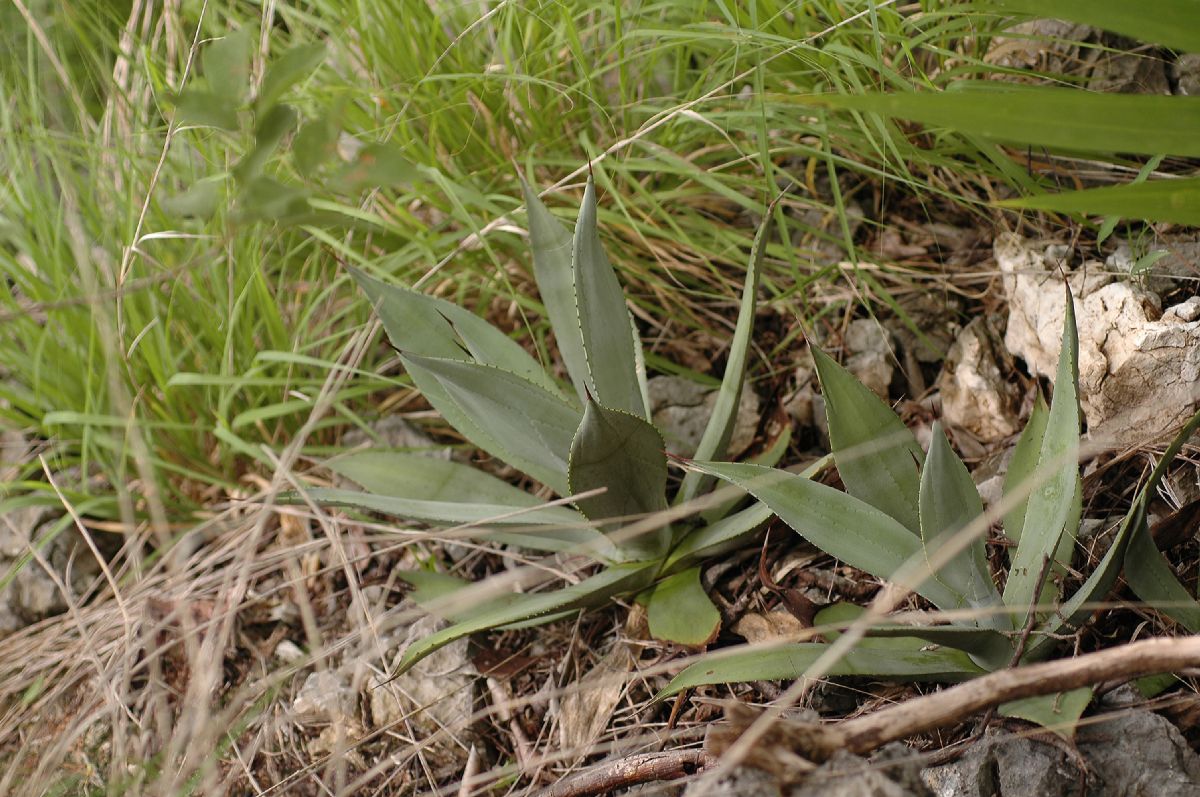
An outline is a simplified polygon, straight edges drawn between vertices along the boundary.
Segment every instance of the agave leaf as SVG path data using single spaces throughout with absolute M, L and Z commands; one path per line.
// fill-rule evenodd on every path
M 269 109 L 259 120 L 255 130 L 255 147 L 243 157 L 233 169 L 233 173 L 239 180 L 247 180 L 259 175 L 269 159 L 278 149 L 284 138 L 297 125 L 298 115 L 290 105 L 277 105 Z
M 997 206 L 1079 214 L 1100 215 L 1109 217 L 1169 222 L 1191 226 L 1200 226 L 1200 178 L 1162 179 L 1146 182 L 1025 197 L 995 202 Z
M 572 267 L 572 234 L 553 216 L 526 182 L 521 179 L 528 213 L 529 234 L 533 260 L 534 276 L 564 364 L 581 402 L 586 398 L 588 381 L 588 364 L 584 352 L 578 311 L 576 305 Z
M 1045 620 L 1039 628 L 1039 634 L 1031 639 L 1025 659 L 1031 660 L 1044 656 L 1055 642 L 1051 635 L 1057 634 L 1065 627 L 1076 628 L 1094 611 L 1089 605 L 1104 599 L 1115 583 L 1123 560 L 1126 568 L 1126 576 L 1134 590 L 1144 601 L 1148 598 L 1140 591 L 1148 587 L 1141 581 L 1137 565 L 1130 571 L 1129 541 L 1136 536 L 1148 535 L 1146 524 L 1146 506 L 1151 496 L 1155 495 L 1167 468 L 1200 425 L 1200 410 L 1189 419 L 1169 445 L 1151 474 L 1139 488 L 1107 552 L 1080 589 L 1066 601 L 1060 609 Z M 1154 594 L 1152 584 L 1148 589 L 1152 598 Z
M 873 393 L 816 346 L 811 349 L 825 402 L 831 445 L 839 472 L 849 494 L 886 513 L 915 534 L 919 534 L 919 466 L 924 462 L 924 453 L 914 437 L 892 410 Z
M 604 488 L 603 493 L 577 501 L 577 506 L 584 515 L 594 520 L 648 515 L 666 508 L 665 494 L 667 475 L 665 445 L 659 432 L 645 420 L 628 412 L 606 408 L 589 399 L 571 445 L 568 472 L 568 485 L 571 492 L 576 494 Z M 666 551 L 669 529 L 662 530 L 621 544 L 622 548 L 647 558 L 661 557 Z
M 769 467 L 777 466 L 787 452 L 791 439 L 791 428 L 786 426 L 768 448 L 760 453 L 745 459 L 744 461 Z M 701 513 L 701 517 L 707 522 L 715 522 L 727 516 L 740 504 L 745 500 L 745 494 L 738 489 L 739 494 Z M 832 458 L 829 454 L 814 463 L 821 465 L 816 470 L 821 470 L 832 463 Z M 809 469 L 805 469 L 805 475 L 810 478 L 817 471 L 807 472 L 814 466 L 810 465 Z
M 645 418 L 647 414 L 637 376 L 636 349 L 640 345 L 631 329 L 628 310 L 618 279 L 601 244 L 597 229 L 597 205 L 594 181 L 589 177 L 574 234 L 572 260 L 575 296 L 583 349 L 588 367 L 588 391 L 600 404 Z
M 925 559 L 920 540 L 893 518 L 869 504 L 843 492 L 788 472 L 750 464 L 692 462 L 691 466 L 738 485 L 768 506 L 787 524 L 823 551 L 881 579 L 890 579 L 907 564 Z M 907 585 L 940 608 L 951 609 L 961 606 L 964 600 L 963 595 L 927 576 L 919 585 Z
M 354 268 L 347 267 L 378 315 L 393 345 L 403 353 L 460 360 L 472 359 L 476 362 L 497 367 L 517 375 L 543 388 L 557 396 L 562 396 L 557 385 L 521 346 L 479 316 L 451 302 L 377 280 Z
M 616 595 L 642 589 L 653 579 L 657 564 L 633 564 L 610 567 L 577 584 L 557 591 L 522 594 L 507 605 L 495 606 L 470 618 L 430 635 L 409 647 L 399 661 L 393 676 L 401 674 L 427 655 L 456 640 L 477 632 L 589 606 L 596 606 Z
M 456 462 L 417 454 L 382 450 L 359 450 L 328 460 L 325 464 L 330 470 L 358 484 L 368 491 L 377 495 L 434 501 L 469 501 L 518 507 L 533 507 L 542 503 L 539 499 L 527 492 L 476 468 Z M 577 514 L 568 509 L 563 514 L 581 520 Z
M 567 459 L 580 415 L 576 410 L 539 386 L 507 371 L 491 366 L 451 359 L 425 357 L 410 354 L 401 356 L 406 369 L 426 398 L 446 419 L 475 444 L 548 485 L 562 496 L 568 494 Z
M 998 709 L 999 713 L 1004 716 L 1022 719 L 1052 730 L 1067 739 L 1073 739 L 1077 724 L 1083 712 L 1091 702 L 1093 691 L 1092 687 L 1083 687 L 1070 691 L 1021 699 L 1003 704 Z
M 268 66 L 256 100 L 259 109 L 270 107 L 288 89 L 306 78 L 319 67 L 324 59 L 326 49 L 324 44 L 311 44 L 294 46 Z
M 1138 3 L 1131 3 L 1126 0 L 987 0 L 981 6 L 1004 12 L 1014 12 L 1071 21 L 1106 29 L 1132 38 L 1181 50 L 1195 52 L 1200 51 L 1200 9 L 1193 0 L 1144 0 Z
M 451 622 L 465 622 L 484 612 L 493 610 L 500 606 L 509 606 L 521 599 L 521 593 L 508 593 L 497 596 L 492 595 L 483 600 L 469 591 L 472 582 L 447 574 L 425 570 L 401 571 L 399 578 L 415 587 L 407 594 L 412 600 L 429 613 Z M 574 612 L 560 612 L 497 627 L 506 630 L 515 630 L 531 627 L 564 618 Z
M 791 680 L 801 677 L 830 646 L 822 643 L 811 642 L 785 644 L 774 646 L 743 646 L 705 655 L 703 659 L 689 666 L 677 675 L 653 699 L 660 701 L 685 689 L 703 685 L 752 681 Z M 901 640 L 864 638 L 824 673 L 828 676 L 866 676 L 898 679 L 904 681 L 950 681 L 966 679 L 984 673 L 962 652 L 946 648 L 930 649 L 924 641 L 917 639 L 904 640 L 902 645 L 895 644 Z
M 1074 89 L 1026 86 L 980 86 L 978 90 L 850 95 L 825 95 L 800 101 L 837 108 L 871 112 L 914 120 L 933 126 L 944 126 L 996 140 L 1073 151 L 1151 155 L 1169 154 L 1187 157 L 1200 156 L 1200 138 L 1194 134 L 1200 127 L 1200 98 L 1125 94 L 1103 94 Z
M 1039 390 L 1028 421 L 1018 440 L 1013 452 L 1004 481 L 1003 492 L 1006 497 L 1016 494 L 1035 473 L 1049 414 L 1048 408 Z M 1028 500 L 1028 494 L 1014 504 L 1012 509 L 1004 515 L 1004 528 L 1006 536 L 1015 543 L 1020 541 Z
M 737 548 L 774 515 L 773 511 L 763 503 L 755 502 L 751 507 L 692 531 L 672 550 L 663 571 L 672 572 Z
M 1013 644 L 1008 636 L 991 628 L 959 625 L 913 625 L 895 623 L 872 625 L 865 631 L 869 638 L 882 640 L 900 638 L 900 647 L 911 646 L 911 640 L 918 639 L 924 642 L 964 652 L 981 668 L 990 672 L 1007 666 L 1013 655 Z M 822 609 L 813 620 L 819 626 L 838 626 L 852 624 L 864 611 L 863 607 L 851 603 L 839 602 Z M 839 630 L 827 630 L 823 635 L 832 643 L 840 634 Z M 1007 618 L 1002 618 L 1002 625 L 1008 623 Z
M 922 544 L 928 550 L 936 550 L 952 536 L 983 515 L 983 506 L 975 485 L 966 467 L 951 449 L 940 422 L 935 422 L 929 451 L 921 478 L 919 500 Z M 985 542 L 980 535 L 966 548 L 933 575 L 966 599 L 966 605 L 976 609 L 1001 606 L 1001 598 L 992 581 L 986 558 Z M 1011 625 L 1009 617 L 988 615 L 980 620 L 989 625 L 1000 623 Z
M 724 457 L 733 431 L 744 382 L 747 360 L 752 337 L 761 267 L 775 202 L 765 214 L 757 232 L 752 247 L 750 261 L 743 288 L 735 330 L 720 388 L 710 416 L 694 456 L 701 460 L 718 460 Z M 687 501 L 704 491 L 712 479 L 696 471 L 689 471 L 685 476 L 677 497 L 679 503 Z
M 693 567 L 674 574 L 658 582 L 649 590 L 646 602 L 649 631 L 655 639 L 693 647 L 702 647 L 711 643 L 717 636 L 721 623 L 720 614 L 701 585 L 700 567 Z
M 1013 558 L 1003 597 L 1007 606 L 1021 608 L 1030 606 L 1038 592 L 1043 561 L 1056 555 L 1074 504 L 1078 477 L 1078 455 L 1080 428 L 1078 395 L 1077 338 L 1073 304 L 1068 287 L 1067 291 L 1060 356 L 1053 397 L 1039 454 L 1038 467 L 1034 477 L 1041 481 L 1029 498 L 1019 542 Z
M 1124 567 L 1126 579 L 1139 598 L 1144 602 L 1181 624 L 1193 634 L 1200 633 L 1200 604 L 1186 587 L 1182 584 L 1166 559 L 1158 549 L 1147 529 L 1143 528 L 1133 534 L 1126 551 Z

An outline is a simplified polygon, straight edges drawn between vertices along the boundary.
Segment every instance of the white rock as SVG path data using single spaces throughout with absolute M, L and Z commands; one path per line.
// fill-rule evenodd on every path
M 647 381 L 647 390 L 650 401 L 652 420 L 664 437 L 669 453 L 692 457 L 700 441 L 718 396 L 718 390 L 704 387 L 689 379 L 675 376 L 657 376 Z M 731 457 L 741 453 L 753 442 L 758 423 L 760 400 L 748 385 L 743 387 L 734 427 L 727 452 Z
M 318 671 L 310 674 L 293 701 L 292 710 L 296 720 L 302 723 L 336 723 L 355 716 L 355 707 L 357 700 L 357 694 L 346 675 L 339 671 Z
M 888 400 L 889 389 L 894 373 L 894 358 L 892 333 L 873 319 L 856 319 L 849 324 L 844 342 L 848 355 L 845 362 L 846 369 L 884 400 Z
M 1080 400 L 1092 437 L 1108 445 L 1126 445 L 1146 442 L 1172 432 L 1195 411 L 1200 395 L 1200 321 L 1184 321 L 1195 312 L 1191 305 L 1162 314 L 1158 297 L 1144 288 L 1127 282 L 1119 282 L 1099 264 L 1092 262 L 1066 276 L 1075 300 L 1079 343 Z M 1057 368 L 1065 303 L 1062 278 L 1058 268 L 1059 254 L 1012 235 L 998 236 L 993 249 L 1009 297 L 1010 311 L 1005 342 L 1010 352 L 1024 359 L 1032 373 L 1052 378 Z
M 987 320 L 981 317 L 974 320 L 963 329 L 949 351 L 939 379 L 944 417 L 949 423 L 966 429 L 982 441 L 992 442 L 1014 435 L 1019 429 L 1017 414 L 1019 395 L 1016 387 L 1007 381 L 998 364 L 998 342 Z

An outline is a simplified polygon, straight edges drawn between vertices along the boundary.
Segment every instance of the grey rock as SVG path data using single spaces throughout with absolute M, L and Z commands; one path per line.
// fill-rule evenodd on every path
M 841 751 L 810 775 L 802 786 L 789 792 L 789 797 L 926 797 L 932 794 L 921 778 L 918 760 L 902 745 L 890 745 L 869 760 Z
M 332 723 L 343 722 L 356 715 L 357 692 L 352 686 L 348 677 L 339 671 L 321 671 L 311 673 L 303 684 L 293 702 L 292 711 L 297 721 L 304 723 Z
M 924 771 L 921 775 L 937 797 L 1020 797 L 1031 794 L 1040 797 L 1064 797 L 1077 793 L 1080 774 L 1066 759 L 1065 753 L 1046 743 L 1014 735 L 995 729 L 989 729 L 988 733 L 956 762 Z
M 848 354 L 845 364 L 846 369 L 867 387 L 886 401 L 894 373 L 894 342 L 891 332 L 873 319 L 857 319 L 851 322 L 846 332 L 844 342 Z
M 1200 53 L 1187 53 L 1179 55 L 1172 67 L 1171 72 L 1176 84 L 1176 92 L 1181 95 L 1200 96 Z
M 1077 735 L 1077 743 L 1096 776 L 1091 792 L 1094 797 L 1193 797 L 1200 794 L 1200 758 L 1190 747 L 1177 728 L 1164 717 L 1145 711 L 1121 711 L 1104 717 L 1104 721 L 1081 727 Z
M 1019 391 L 1005 377 L 1000 368 L 999 357 L 1002 347 L 998 336 L 985 317 L 975 319 L 962 330 L 949 352 L 939 380 L 944 418 L 951 424 L 968 430 L 981 441 L 992 442 L 1014 435 L 1019 429 L 1018 415 Z
M 663 435 L 669 452 L 681 456 L 692 456 L 700 442 L 718 396 L 718 390 L 705 387 L 683 377 L 671 376 L 657 376 L 647 381 L 652 421 Z M 760 399 L 753 391 L 746 386 L 742 391 L 734 427 L 727 451 L 729 456 L 735 456 L 745 450 L 753 441 L 759 418 Z
M 360 429 L 355 429 L 345 434 L 342 439 L 342 446 L 347 450 L 360 447 L 369 447 L 382 446 L 395 449 L 410 450 L 415 453 L 422 453 L 444 459 L 450 459 L 451 449 L 438 444 L 414 426 L 398 416 L 387 416 L 370 424 L 370 434 Z
M 698 779 L 688 786 L 683 793 L 683 797 L 759 797 L 780 797 L 784 794 L 781 785 L 776 777 L 764 771 L 751 767 L 741 766 L 712 780 L 705 778 Z

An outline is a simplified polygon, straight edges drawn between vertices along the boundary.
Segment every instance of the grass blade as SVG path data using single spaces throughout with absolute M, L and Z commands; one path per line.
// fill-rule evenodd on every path
M 996 202 L 997 206 L 1069 213 L 1099 215 L 1131 219 L 1171 222 L 1200 227 L 1200 178 L 1179 179 L 1162 179 L 1153 181 L 1020 198 Z
M 817 347 L 811 348 L 826 406 L 831 444 L 839 473 L 849 493 L 892 517 L 914 534 L 920 534 L 919 505 L 919 466 L 924 460 L 924 453 L 914 437 L 892 410 L 848 372 Z
M 1144 0 L 1134 3 L 1123 0 L 986 0 L 980 7 L 1001 12 L 1014 12 L 1047 18 L 1068 20 L 1101 28 L 1143 41 L 1185 51 L 1200 52 L 1200 7 L 1192 0 Z
M 1200 137 L 1194 133 L 1200 126 L 1200 97 L 1109 94 L 1092 93 L 1080 90 L 1044 87 L 987 86 L 974 90 L 889 94 L 825 95 L 800 101 L 834 108 L 873 112 L 917 121 L 928 125 L 949 127 L 995 140 L 1073 151 L 1151 155 L 1168 154 L 1189 157 L 1200 156 Z
M 617 276 L 601 244 L 597 229 L 597 204 L 594 181 L 589 177 L 574 235 L 572 260 L 575 292 L 583 349 L 588 367 L 588 388 L 592 396 L 605 406 L 625 411 L 643 418 L 647 416 L 637 375 L 637 356 L 635 350 L 640 345 L 632 331 L 629 314 Z

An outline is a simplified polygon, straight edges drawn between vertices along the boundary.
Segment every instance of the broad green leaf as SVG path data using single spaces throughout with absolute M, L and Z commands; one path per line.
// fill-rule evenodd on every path
M 1134 591 L 1143 602 L 1179 623 L 1193 634 L 1200 633 L 1200 605 L 1193 594 L 1182 584 L 1166 559 L 1158 549 L 1148 531 L 1144 529 L 1133 535 L 1126 551 L 1124 570 L 1126 579 Z
M 410 584 L 415 588 L 406 595 L 428 612 L 451 622 L 466 622 L 484 612 L 491 611 L 500 606 L 509 606 L 521 599 L 521 593 L 508 593 L 498 596 L 490 595 L 483 599 L 468 590 L 474 583 L 448 574 L 424 570 L 410 570 L 399 573 L 400 579 Z M 573 612 L 562 612 L 543 615 L 535 619 L 502 625 L 497 629 L 514 630 L 531 627 L 564 618 Z
M 908 563 L 926 561 L 920 540 L 893 518 L 864 502 L 838 490 L 791 473 L 749 464 L 691 462 L 691 466 L 738 485 L 768 506 L 787 524 L 821 550 L 881 579 L 890 579 Z M 940 608 L 953 609 L 962 605 L 963 596 L 927 575 L 919 585 L 907 585 Z
M 1151 155 L 1168 154 L 1186 157 L 1200 156 L 1200 97 L 1094 93 L 1076 89 L 1025 86 L 1009 87 L 982 86 L 977 90 L 850 95 L 825 95 L 803 98 L 797 101 L 843 109 L 872 112 L 919 121 L 927 125 L 949 127 L 994 140 L 1073 151 Z M 968 84 L 961 88 L 976 89 L 976 85 Z
M 575 494 L 603 488 L 605 492 L 576 502 L 581 512 L 592 520 L 645 516 L 667 508 L 665 496 L 667 476 L 665 445 L 659 432 L 645 420 L 628 412 L 606 408 L 588 399 L 582 419 L 571 443 L 568 471 L 568 487 Z M 620 544 L 621 548 L 648 558 L 661 557 L 666 551 L 669 530 L 665 528 Z
M 1066 298 L 1060 356 L 1054 387 L 1054 393 L 1039 454 L 1038 465 L 1033 477 L 1040 482 L 1029 497 L 1020 539 L 1011 566 L 1003 597 L 1008 607 L 1029 608 L 1037 593 L 1043 562 L 1056 555 L 1074 504 L 1079 473 L 1078 462 L 1080 427 L 1078 394 L 1078 340 L 1072 299 L 1068 288 L 1064 287 Z
M 646 602 L 648 624 L 651 635 L 656 639 L 693 647 L 702 647 L 711 643 L 719 632 L 721 621 L 720 614 L 704 590 L 701 583 L 699 567 L 694 567 L 674 574 L 660 581 L 651 588 Z
M 721 385 L 709 419 L 694 455 L 697 460 L 718 460 L 724 457 L 734 428 L 744 383 L 747 359 L 751 344 L 762 262 L 774 207 L 773 202 L 763 218 L 754 240 L 740 303 L 738 316 Z M 711 479 L 695 471 L 691 471 L 686 474 L 677 497 L 679 503 L 687 501 L 704 491 Z
M 234 109 L 240 104 L 249 87 L 251 60 L 251 39 L 247 29 L 241 29 L 207 45 L 202 54 L 203 75 L 211 93 L 224 108 Z
M 1028 421 L 1016 444 L 1004 479 L 1003 494 L 1007 497 L 1032 486 L 1025 483 L 1031 479 L 1036 471 L 1049 414 L 1048 408 L 1039 390 Z M 1004 515 L 1004 525 L 1005 535 L 1015 544 L 1020 541 L 1028 500 L 1028 493 Z
M 330 182 L 331 187 L 338 191 L 354 192 L 369 188 L 400 186 L 407 186 L 419 177 L 419 172 L 415 166 L 399 152 L 397 148 L 388 144 L 376 143 L 368 145 L 361 150 L 354 161 L 346 165 Z
M 572 257 L 574 288 L 583 350 L 588 367 L 588 392 L 604 406 L 626 411 L 643 418 L 647 416 L 636 372 L 636 349 L 640 344 L 633 335 L 629 314 L 618 279 L 601 244 L 597 228 L 597 204 L 594 182 L 589 176 L 574 235 Z
M 450 524 L 454 525 L 487 522 L 493 524 L 571 526 L 579 527 L 587 521 L 568 507 L 556 506 L 538 508 L 469 500 L 437 500 L 385 495 L 346 489 L 328 488 L 312 488 L 305 492 L 315 500 L 328 505 L 352 506 L 395 516 L 443 525 Z M 568 535 L 580 540 L 592 539 L 586 529 L 568 529 Z
M 670 573 L 741 547 L 746 539 L 756 533 L 775 513 L 763 503 L 757 502 L 746 509 L 697 529 L 688 534 L 671 552 L 662 571 Z
M 327 461 L 324 465 L 334 472 L 355 482 L 369 492 L 379 495 L 431 501 L 465 501 L 522 507 L 539 506 L 543 502 L 529 493 L 476 468 L 456 462 L 417 454 L 378 450 L 353 451 Z M 575 523 L 581 519 L 568 508 L 564 514 L 574 516 Z
M 791 428 L 786 426 L 766 450 L 745 459 L 746 462 L 772 467 L 776 466 L 786 454 L 791 440 Z M 703 511 L 700 516 L 707 522 L 714 522 L 727 516 L 744 501 L 746 495 L 739 490 L 740 495 L 736 495 L 712 508 Z M 815 470 L 822 470 L 832 463 L 832 455 L 826 455 L 813 464 L 818 466 Z M 811 474 L 806 473 L 812 466 L 804 472 L 811 478 Z
M 864 676 L 912 681 L 930 681 L 937 682 L 961 680 L 984 673 L 962 652 L 946 648 L 931 649 L 922 639 L 907 640 L 903 647 L 897 646 L 895 640 L 865 638 L 825 671 L 825 676 Z M 825 643 L 788 643 L 776 646 L 741 646 L 725 651 L 706 654 L 703 659 L 685 668 L 654 699 L 662 700 L 688 688 L 705 685 L 752 681 L 793 680 L 801 677 L 828 648 Z
M 1166 222 L 1200 227 L 1200 178 L 1163 179 L 1147 182 L 1025 197 L 997 202 L 997 206 L 1067 213 L 1074 213 Z
M 963 625 L 915 625 L 885 622 L 872 625 L 865 632 L 869 638 L 883 640 L 900 638 L 900 647 L 910 646 L 913 639 L 963 652 L 977 665 L 987 671 L 993 671 L 1007 666 L 1012 659 L 1013 644 L 1009 636 L 994 629 Z M 863 607 L 841 601 L 819 611 L 813 621 L 819 626 L 849 626 L 865 611 Z M 840 635 L 840 631 L 830 630 L 822 633 L 830 643 Z M 998 626 L 1009 624 L 1007 618 L 1001 617 Z
M 210 218 L 215 211 L 221 199 L 226 178 L 222 176 L 203 178 L 198 180 L 181 193 L 161 201 L 162 209 L 172 215 L 197 218 Z
M 588 379 L 588 365 L 584 352 L 578 312 L 576 304 L 572 266 L 572 234 L 553 216 L 526 182 L 522 179 L 528 214 L 529 234 L 535 280 L 565 366 L 581 402 L 586 398 Z
M 557 384 L 521 346 L 483 319 L 466 309 L 445 300 L 377 280 L 354 268 L 348 266 L 349 271 L 371 303 L 382 323 L 393 346 L 403 353 L 457 360 L 472 359 L 480 364 L 494 366 L 517 375 L 561 397 Z
M 257 106 L 261 109 L 270 108 L 289 88 L 305 79 L 319 67 L 325 56 L 325 44 L 296 45 L 269 64 L 256 99 Z
M 427 655 L 456 640 L 478 632 L 568 610 L 599 605 L 616 595 L 637 591 L 645 587 L 653 578 L 657 565 L 635 564 L 610 567 L 577 584 L 557 591 L 523 594 L 509 604 L 498 606 L 433 634 L 413 644 L 406 650 L 392 675 L 402 674 Z
M 1012 12 L 1056 19 L 1068 20 L 1101 28 L 1143 41 L 1185 51 L 1200 52 L 1200 8 L 1194 0 L 1142 0 L 1136 3 L 1125 0 L 987 0 L 981 6 L 1003 12 Z
M 492 366 L 458 360 L 404 354 L 401 359 L 417 386 L 443 417 L 475 444 L 549 486 L 561 495 L 568 495 L 567 462 L 580 417 L 579 412 L 547 390 L 512 373 Z M 453 405 L 447 404 L 443 397 L 448 397 Z
M 919 466 L 924 462 L 924 453 L 913 435 L 887 405 L 843 368 L 817 347 L 811 348 L 825 403 L 831 444 L 839 473 L 850 494 L 886 513 L 916 535 L 920 532 L 918 501 L 919 491 Z
M 247 180 L 259 175 L 269 159 L 277 150 L 287 134 L 293 130 L 298 120 L 298 116 L 294 108 L 288 105 L 276 105 L 263 114 L 256 127 L 254 148 L 240 160 L 233 170 L 234 175 L 241 180 Z
M 965 465 L 954 453 L 939 422 L 934 423 L 929 451 L 922 474 L 919 500 L 922 543 L 927 552 L 938 550 L 950 537 L 983 515 L 983 506 L 976 487 Z M 978 609 L 1001 606 L 1001 598 L 990 576 L 983 537 L 984 529 L 964 550 L 935 573 L 934 577 L 965 598 L 967 606 Z M 980 618 L 980 622 L 990 625 L 1001 623 L 1011 627 L 1011 620 L 1005 616 L 988 615 Z
M 326 114 L 303 125 L 293 141 L 292 150 L 297 170 L 303 175 L 310 175 L 314 172 L 335 154 L 339 129 L 331 114 Z
M 311 211 L 307 192 L 297 187 L 284 184 L 267 176 L 258 176 L 246 182 L 242 187 L 239 195 L 238 204 L 244 216 L 251 220 L 265 220 L 285 222 L 303 216 Z
M 1083 712 L 1091 702 L 1094 690 L 1090 687 L 1084 687 L 1066 692 L 1026 698 L 1003 704 L 997 710 L 1003 716 L 1023 719 L 1054 731 L 1068 740 L 1073 738 L 1077 724 Z
M 176 112 L 174 123 L 178 125 L 189 125 L 220 128 L 227 130 L 236 130 L 238 126 L 237 107 L 227 104 L 218 94 L 200 89 L 190 88 L 175 98 Z

